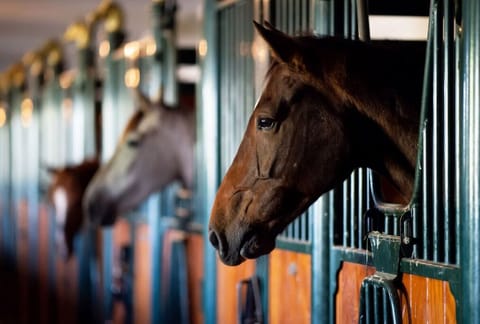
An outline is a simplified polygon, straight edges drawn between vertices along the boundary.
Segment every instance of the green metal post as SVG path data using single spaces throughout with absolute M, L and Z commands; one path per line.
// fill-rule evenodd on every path
M 169 105 L 174 106 L 178 103 L 178 85 L 176 76 L 177 58 L 176 35 L 176 28 L 175 14 L 177 9 L 175 0 L 162 0 L 154 2 L 152 6 L 153 24 L 153 33 L 156 44 L 157 59 L 161 59 L 162 63 L 161 71 L 162 77 L 161 83 L 162 85 L 162 97 L 164 102 Z
M 333 202 L 333 196 L 331 192 L 321 196 L 314 206 L 314 215 L 310 219 L 312 231 L 312 298 L 311 304 L 312 314 L 311 323 L 327 323 L 333 321 L 333 304 L 329 301 L 333 298 L 330 292 L 330 253 L 331 243 L 330 219 L 334 216 L 330 214 L 330 208 Z M 333 1 L 327 0 L 317 0 L 312 2 L 312 12 L 314 13 L 312 20 L 314 33 L 321 35 L 332 35 L 334 15 L 333 8 Z
M 36 279 L 39 275 L 38 268 L 38 249 L 32 248 L 38 245 L 38 235 L 39 201 L 40 197 L 39 188 L 39 172 L 40 168 L 39 151 L 40 140 L 39 123 L 39 119 L 41 107 L 41 94 L 42 78 L 41 71 L 35 70 L 31 64 L 36 62 L 26 63 L 27 73 L 27 92 L 32 103 L 33 109 L 30 123 L 24 130 L 27 150 L 24 153 L 28 163 L 24 165 L 26 178 L 26 195 L 28 203 L 28 236 L 29 256 L 28 265 L 31 276 L 29 279 L 29 290 L 33 292 L 38 291 L 38 283 Z M 28 302 L 30 311 L 33 318 L 37 317 L 39 312 L 35 295 L 30 293 Z
M 208 222 L 211 208 L 219 183 L 219 158 L 218 154 L 219 142 L 217 131 L 218 127 L 218 122 L 217 63 L 217 13 L 216 8 L 217 0 L 206 0 L 204 8 L 204 31 L 205 39 L 199 44 L 199 54 L 202 71 L 202 77 L 198 93 L 197 130 L 197 138 L 199 145 L 197 151 L 197 170 L 203 170 L 197 173 L 197 212 L 204 217 L 204 239 L 208 237 Z M 206 239 L 204 251 L 204 265 L 203 306 L 205 323 L 216 324 L 217 305 L 216 282 L 217 278 L 216 259 L 215 251 Z
M 463 33 L 461 39 L 462 43 L 461 50 L 461 92 L 463 96 L 462 103 L 463 107 L 461 131 L 463 151 L 461 170 L 461 178 L 460 185 L 462 189 L 460 211 L 460 252 L 461 282 L 462 299 L 461 297 L 459 323 L 476 323 L 480 317 L 480 262 L 480 247 L 478 241 L 480 234 L 480 196 L 479 192 L 480 184 L 480 98 L 479 94 L 480 84 L 480 3 L 476 0 L 464 0 L 462 11 L 463 21 L 462 25 Z
M 102 149 L 100 156 L 102 162 L 106 162 L 112 155 L 116 144 L 117 134 L 117 130 L 115 127 L 117 123 L 119 93 L 118 88 L 118 80 L 123 80 L 123 76 L 119 71 L 121 70 L 118 62 L 114 61 L 113 54 L 118 47 L 122 44 L 124 37 L 122 30 L 113 31 L 108 34 L 109 50 L 105 59 L 105 77 L 102 92 L 102 135 L 101 142 Z M 102 286 L 102 315 L 104 322 L 111 319 L 113 309 L 112 290 L 113 247 L 113 232 L 112 228 L 102 228 L 102 252 L 103 256 L 102 261 Z

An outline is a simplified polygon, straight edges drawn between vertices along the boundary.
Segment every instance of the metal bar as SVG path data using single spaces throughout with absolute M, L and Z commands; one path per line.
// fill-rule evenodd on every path
M 460 264 L 460 236 L 461 228 L 460 224 L 462 200 L 461 181 L 462 171 L 461 171 L 463 155 L 462 148 L 463 150 L 462 140 L 461 136 L 464 131 L 464 124 L 462 112 L 463 111 L 461 91 L 461 68 L 455 68 L 455 101 L 454 124 L 454 131 L 455 135 L 454 144 L 454 158 L 455 181 L 454 200 L 455 201 L 454 208 L 455 208 L 454 213 L 455 226 L 454 230 L 456 238 L 454 253 L 455 257 L 455 264 Z M 461 41 L 456 41 L 455 44 L 455 52 L 456 62 L 459 62 L 461 58 Z M 458 28 L 456 28 L 457 35 L 456 36 L 457 40 L 459 36 L 458 32 Z M 459 10 L 463 10 L 460 7 Z
M 333 306 L 334 302 L 331 294 L 330 279 L 331 255 L 331 246 L 333 246 L 333 237 L 332 233 L 333 223 L 333 216 L 334 192 L 330 191 L 319 198 L 312 208 L 312 215 L 308 220 L 312 233 L 312 251 L 316 251 L 312 255 L 312 293 L 311 304 L 312 316 L 311 320 L 313 324 L 329 323 L 333 322 L 334 312 Z M 310 23 L 314 32 L 325 35 L 330 32 L 330 25 L 333 13 L 330 1 L 325 1 L 311 0 L 309 7 L 312 13 L 312 20 Z
M 355 232 L 356 224 L 355 220 L 356 216 L 356 211 L 355 209 L 357 201 L 356 199 L 356 190 L 358 186 L 357 180 L 356 178 L 360 170 L 355 170 L 351 175 L 349 181 L 350 188 L 348 195 L 347 201 L 349 202 L 349 240 L 348 247 L 355 247 Z
M 462 110 L 464 126 L 461 135 L 463 139 L 461 143 L 462 151 L 461 179 L 460 184 L 463 192 L 461 192 L 460 219 L 461 224 L 460 255 L 462 301 L 460 305 L 460 323 L 472 323 L 477 321 L 480 316 L 480 282 L 479 278 L 480 260 L 480 252 L 477 239 L 480 235 L 480 148 L 478 144 L 480 137 L 480 98 L 477 93 L 480 86 L 480 33 L 480 3 L 475 0 L 463 0 L 462 5 L 462 13 L 463 21 L 462 25 L 461 70 L 462 79 L 461 87 L 462 101 L 463 105 Z
M 343 32 L 344 38 L 350 38 L 351 24 L 350 18 L 351 18 L 350 12 L 351 12 L 350 8 L 350 4 L 351 0 L 344 0 L 344 5 L 343 10 L 344 10 L 343 14 L 344 18 L 343 25 Z
M 430 209 L 431 226 L 425 226 L 425 234 L 430 236 L 431 240 L 431 244 L 428 249 L 427 257 L 438 262 L 438 235 L 439 229 L 438 227 L 440 212 L 437 199 L 439 196 L 441 180 L 439 177 L 439 166 L 441 159 L 439 149 L 440 144 L 439 142 L 441 133 L 439 133 L 440 125 L 439 115 L 441 107 L 441 90 L 439 88 L 441 77 L 441 53 L 440 51 L 442 39 L 441 30 L 442 26 L 441 21 L 442 14 L 441 9 L 436 3 L 434 13 L 431 19 L 434 19 L 435 27 L 433 37 L 434 48 L 433 55 L 433 63 L 434 67 L 433 72 L 432 114 L 432 123 L 431 127 L 432 143 L 431 164 L 431 176 L 428 180 L 429 188 L 428 195 L 430 200 L 431 210 Z
M 372 308 L 373 314 L 373 322 L 376 324 L 378 324 L 380 315 L 379 312 L 381 304 L 378 299 L 379 291 L 380 287 L 376 286 L 371 286 L 373 291 L 373 297 L 372 295 L 373 301 L 373 310 Z
M 342 240 L 342 245 L 345 247 L 349 246 L 348 245 L 348 236 L 349 232 L 348 227 L 349 216 L 348 211 L 348 199 L 347 199 L 349 191 L 349 185 L 350 185 L 349 181 L 344 181 L 343 186 L 343 198 L 342 202 L 343 206 L 342 205 L 343 215 L 343 230 L 341 234 Z
M 203 171 L 197 173 L 197 187 L 196 194 L 197 210 L 205 220 L 203 237 L 208 237 L 208 217 L 219 183 L 219 141 L 218 136 L 219 116 L 218 101 L 219 95 L 217 91 L 218 81 L 218 44 L 217 40 L 218 30 L 217 20 L 218 14 L 216 8 L 217 0 L 206 0 L 204 8 L 204 29 L 206 52 L 202 52 L 200 56 L 200 63 L 202 71 L 199 93 L 203 94 L 198 98 L 197 123 L 197 138 L 199 143 L 197 157 L 196 168 Z M 217 272 L 215 251 L 210 246 L 208 240 L 204 240 L 204 274 L 203 299 L 204 319 L 205 323 L 216 323 L 217 306 L 216 285 Z
M 370 39 L 370 32 L 369 21 L 368 12 L 369 14 L 368 7 L 368 0 L 357 0 L 356 3 L 358 26 L 358 35 L 360 40 L 365 41 L 369 41 Z
M 444 206 L 444 222 L 445 226 L 443 235 L 445 244 L 443 261 L 450 264 L 454 258 L 452 246 L 455 246 L 456 240 L 454 229 L 455 220 L 453 219 L 454 215 L 452 211 L 453 207 L 452 201 L 454 188 L 454 178 L 455 170 L 453 167 L 453 159 L 451 158 L 454 152 L 454 138 L 452 126 L 454 122 L 454 102 L 455 70 L 454 66 L 455 62 L 454 50 L 454 39 L 453 35 L 454 29 L 454 13 L 453 2 L 449 0 L 444 0 L 444 26 L 443 30 L 444 34 L 444 68 L 443 100 L 444 106 L 443 117 L 444 129 L 443 127 L 444 140 L 443 145 L 444 159 L 444 168 L 443 172 L 444 184 L 443 198 Z

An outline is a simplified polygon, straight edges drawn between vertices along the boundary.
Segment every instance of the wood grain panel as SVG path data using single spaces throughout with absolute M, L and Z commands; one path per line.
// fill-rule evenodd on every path
M 311 255 L 276 249 L 270 254 L 269 261 L 269 323 L 276 324 L 283 324 L 294 323 L 298 324 L 311 322 Z
M 20 300 L 18 305 L 19 309 L 20 323 L 28 323 L 29 321 L 28 315 L 30 310 L 28 309 L 29 279 L 29 266 L 28 262 L 29 258 L 29 242 L 28 227 L 29 223 L 28 216 L 28 202 L 23 199 L 17 204 L 17 239 L 16 237 L 17 245 L 17 262 L 19 277 L 19 292 Z
M 114 225 L 113 230 L 112 240 L 113 246 L 113 254 L 112 269 L 109 270 L 112 271 L 113 282 L 118 281 L 121 274 L 121 250 L 123 246 L 130 246 L 132 238 L 131 239 L 130 224 L 125 218 L 118 218 Z M 113 323 L 117 324 L 124 323 L 126 319 L 126 311 L 124 303 L 114 299 L 113 304 L 112 317 Z
M 63 257 L 57 255 L 56 263 L 55 283 L 56 287 L 57 323 L 76 323 L 77 314 L 78 281 L 78 261 L 75 255 L 71 257 L 68 261 L 65 261 Z
M 223 264 L 217 256 L 217 323 L 237 323 L 237 302 L 236 291 L 237 283 L 242 280 L 253 276 L 255 272 L 255 260 L 249 260 L 236 267 L 230 267 Z
M 150 232 L 148 224 L 140 224 L 136 226 L 135 233 L 134 271 L 134 302 L 133 300 L 134 308 L 134 323 L 150 323 L 151 310 L 150 306 L 151 306 L 150 298 L 151 294 L 151 248 L 149 236 Z
M 337 286 L 338 288 L 335 302 L 336 306 L 335 312 L 336 316 L 336 323 L 342 324 L 347 323 L 358 323 L 358 318 L 360 294 L 361 283 L 365 277 L 370 275 L 376 272 L 374 268 L 363 265 L 346 262 L 343 262 L 340 270 L 338 276 Z
M 188 287 L 190 296 L 189 301 L 190 314 L 191 314 L 190 320 L 192 324 L 200 324 L 204 323 L 202 308 L 202 282 L 204 274 L 203 267 L 203 240 L 202 235 L 196 234 L 189 234 L 186 245 L 187 249 L 188 275 L 188 280 L 189 282 Z
M 451 292 L 449 283 L 444 281 L 407 274 L 403 274 L 402 282 L 406 289 L 406 295 L 402 295 L 402 315 L 403 323 L 413 324 L 434 323 L 443 324 L 456 323 L 456 309 L 455 298 Z
M 402 281 L 404 287 L 404 291 L 400 293 L 401 298 L 402 316 L 402 322 L 406 324 L 413 324 L 436 323 L 443 324 L 456 323 L 456 310 L 455 299 L 452 293 L 448 282 L 409 274 L 403 274 Z M 336 323 L 357 323 L 360 297 L 360 289 L 363 278 L 374 273 L 374 268 L 363 265 L 346 262 L 343 262 L 341 269 L 338 274 L 336 302 Z
M 39 291 L 38 299 L 39 305 L 39 323 L 44 323 L 46 324 L 52 322 L 49 318 L 49 314 L 48 314 L 50 299 L 48 280 L 49 268 L 49 224 L 50 226 L 49 210 L 47 205 L 42 202 L 39 206 L 39 215 L 38 250 L 38 257 L 39 267 L 38 271 L 39 275 L 38 281 Z

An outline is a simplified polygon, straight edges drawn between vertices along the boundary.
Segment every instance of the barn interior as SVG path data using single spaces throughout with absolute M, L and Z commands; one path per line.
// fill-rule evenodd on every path
M 0 323 L 401 323 L 473 323 L 480 315 L 480 294 L 478 248 L 473 246 L 479 234 L 480 204 L 478 169 L 478 101 L 480 42 L 478 28 L 480 9 L 475 0 L 411 0 L 405 1 L 345 0 L 0 0 L 0 219 Z M 272 56 L 252 21 L 291 35 L 333 36 L 354 42 L 377 43 L 388 40 L 426 44 L 422 102 L 418 102 L 420 129 L 413 195 L 404 201 L 386 180 L 366 168 L 355 169 L 345 180 L 319 198 L 277 236 L 273 252 L 233 267 L 223 264 L 216 250 L 222 239 L 213 239 L 208 224 L 217 191 L 235 157 L 256 102 L 262 93 Z M 177 121 L 170 116 L 191 112 L 195 118 Z M 172 142 L 151 139 L 157 132 Z M 158 127 L 163 118 L 171 118 L 169 124 Z

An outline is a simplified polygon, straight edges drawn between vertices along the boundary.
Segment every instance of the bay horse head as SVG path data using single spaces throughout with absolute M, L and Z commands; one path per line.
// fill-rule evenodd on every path
M 306 36 L 291 37 L 271 27 L 256 24 L 257 30 L 270 47 L 273 59 L 263 91 L 250 118 L 242 141 L 235 157 L 220 185 L 212 208 L 209 225 L 209 240 L 218 251 L 220 259 L 227 265 L 238 265 L 246 259 L 255 258 L 268 253 L 275 247 L 276 236 L 321 195 L 339 185 L 357 167 L 369 167 L 386 177 L 408 200 L 412 192 L 415 170 L 425 44 L 385 42 L 376 44 L 327 37 L 321 38 Z
M 138 205 L 152 193 L 160 190 L 177 179 L 186 188 L 192 188 L 193 176 L 195 129 L 194 110 L 188 107 L 170 108 L 163 104 L 153 102 L 137 91 L 137 100 L 139 107 L 129 120 L 118 143 L 112 158 L 102 166 L 89 185 L 84 200 L 84 208 L 93 224 L 110 225 L 115 221 L 116 215 L 130 210 Z
M 48 170 L 52 176 L 52 181 L 48 188 L 47 195 L 48 201 L 53 205 L 55 212 L 55 219 L 56 225 L 55 236 L 56 246 L 60 255 L 68 259 L 73 253 L 74 246 L 73 245 L 75 236 L 79 233 L 84 222 L 82 207 L 82 200 L 88 184 L 99 167 L 99 163 L 97 159 L 90 160 L 86 160 L 79 165 L 69 166 L 62 168 L 49 168 Z

